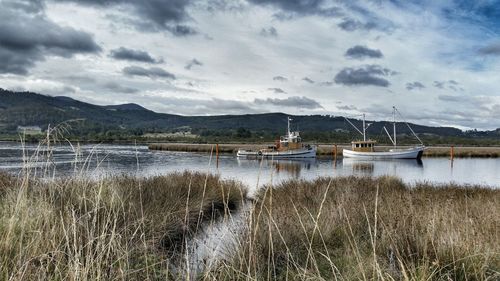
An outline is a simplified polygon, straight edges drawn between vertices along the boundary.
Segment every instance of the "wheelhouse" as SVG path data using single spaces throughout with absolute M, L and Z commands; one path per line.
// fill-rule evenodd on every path
M 376 143 L 376 141 L 368 140 L 366 141 L 354 141 L 350 144 L 352 144 L 352 149 L 353 151 L 364 152 L 374 152 L 374 148 Z

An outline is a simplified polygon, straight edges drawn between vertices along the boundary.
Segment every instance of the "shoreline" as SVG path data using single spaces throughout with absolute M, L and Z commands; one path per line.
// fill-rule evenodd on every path
M 229 153 L 235 154 L 239 148 L 255 150 L 255 149 L 264 148 L 272 144 L 271 143 L 265 144 L 204 144 L 182 143 L 149 143 L 148 147 L 150 150 L 167 151 L 199 152 L 216 153 Z M 453 157 L 460 158 L 500 158 L 500 147 L 482 147 L 460 146 L 453 146 Z M 451 146 L 432 146 L 426 148 L 422 157 L 451 157 Z M 335 150 L 335 144 L 319 144 L 317 152 L 317 156 L 324 156 L 333 155 Z M 341 158 L 343 149 L 351 147 L 350 145 L 344 144 L 337 144 L 337 156 Z M 379 149 L 386 149 L 392 146 L 378 146 Z M 410 146 L 398 146 L 402 148 Z

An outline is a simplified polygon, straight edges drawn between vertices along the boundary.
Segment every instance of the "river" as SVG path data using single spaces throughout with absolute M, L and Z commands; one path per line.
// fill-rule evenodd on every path
M 424 158 L 420 161 L 413 160 L 367 161 L 341 158 L 334 162 L 331 157 L 306 160 L 261 160 L 239 159 L 231 154 L 221 154 L 218 160 L 212 155 L 205 153 L 154 151 L 148 150 L 147 146 L 141 145 L 90 144 L 80 145 L 62 144 L 50 147 L 51 157 L 46 157 L 47 149 L 31 144 L 22 145 L 14 142 L 0 142 L 0 170 L 17 173 L 27 166 L 40 168 L 38 174 L 43 173 L 43 168 L 50 162 L 50 176 L 69 176 L 75 173 L 96 177 L 117 174 L 135 174 L 143 176 L 159 175 L 171 172 L 188 170 L 215 173 L 224 178 L 236 179 L 246 184 L 252 193 L 256 187 L 289 179 L 313 179 L 319 176 L 372 176 L 391 175 L 399 177 L 405 182 L 412 185 L 418 182 L 447 183 L 488 186 L 494 188 L 500 188 L 500 158 L 457 158 L 452 162 L 446 158 Z

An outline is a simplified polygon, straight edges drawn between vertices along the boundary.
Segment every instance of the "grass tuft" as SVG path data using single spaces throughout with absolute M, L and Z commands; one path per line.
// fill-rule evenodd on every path
M 157 279 L 182 276 L 182 272 L 172 273 L 172 263 L 183 255 L 185 241 L 194 235 L 206 222 L 216 220 L 238 209 L 246 195 L 241 185 L 233 181 L 220 180 L 217 176 L 198 173 L 185 172 L 147 178 L 138 178 L 126 176 L 118 176 L 95 180 L 76 178 L 49 180 L 12 181 L 10 176 L 0 175 L 0 186 L 4 186 L 4 192 L 0 198 L 0 279 L 19 280 L 51 280 L 55 279 L 84 280 L 104 280 L 117 279 L 136 280 Z
M 259 193 L 250 221 L 250 229 L 241 243 L 241 248 L 230 266 L 226 266 L 226 270 L 232 271 L 232 279 L 244 279 L 248 276 L 258 280 L 304 280 L 308 279 L 325 280 L 381 279 L 386 280 L 494 280 L 500 278 L 500 246 L 499 242 L 500 210 L 500 190 L 483 189 L 478 187 L 438 186 L 422 183 L 413 188 L 408 187 L 399 179 L 393 177 L 367 178 L 346 177 L 342 178 L 319 178 L 313 181 L 292 180 L 266 189 Z

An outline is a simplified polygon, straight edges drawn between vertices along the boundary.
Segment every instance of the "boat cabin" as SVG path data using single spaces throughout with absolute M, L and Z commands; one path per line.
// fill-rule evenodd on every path
M 298 131 L 294 131 L 292 132 L 288 132 L 288 135 L 282 136 L 280 138 L 279 148 L 283 150 L 297 149 L 302 147 L 302 141 Z
M 352 144 L 352 149 L 353 151 L 362 152 L 374 152 L 374 148 L 376 141 L 370 140 L 366 140 L 368 141 L 354 141 L 350 144 Z

